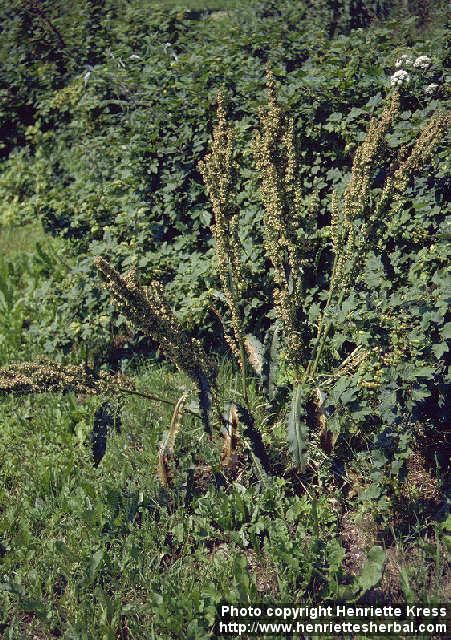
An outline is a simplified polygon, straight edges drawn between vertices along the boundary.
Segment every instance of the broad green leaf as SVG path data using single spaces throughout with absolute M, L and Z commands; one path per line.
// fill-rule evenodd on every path
M 97 573 L 98 568 L 103 558 L 104 553 L 102 549 L 100 549 L 94 553 L 91 559 L 89 569 L 89 577 L 91 581 L 93 581 Z
M 385 551 L 379 546 L 373 546 L 368 553 L 367 558 L 357 579 L 357 582 L 363 595 L 365 593 L 379 582 L 382 576 L 382 572 L 385 560 Z
M 297 385 L 293 391 L 290 411 L 288 415 L 288 438 L 289 446 L 294 462 L 299 468 L 301 472 L 305 471 L 307 461 L 308 435 L 308 428 L 306 420 L 306 415 L 305 406 L 308 395 L 306 389 L 303 385 Z

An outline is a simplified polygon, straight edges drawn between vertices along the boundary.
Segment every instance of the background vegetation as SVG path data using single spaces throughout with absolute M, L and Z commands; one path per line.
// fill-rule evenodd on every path
M 316 274 L 306 295 L 314 324 L 331 271 L 331 192 L 342 198 L 354 157 L 372 116 L 380 116 L 399 59 L 429 56 L 426 70 L 407 65 L 410 80 L 399 86 L 401 104 L 372 182 L 371 202 L 376 208 L 390 164 L 411 145 L 429 118 L 444 107 L 447 99 L 445 8 L 441 2 L 246 2 L 119 2 L 13 0 L 2 4 L 0 51 L 0 366 L 45 355 L 65 363 L 83 363 L 132 376 L 138 390 L 176 400 L 192 383 L 161 357 L 155 342 L 142 332 L 135 333 L 100 285 L 93 258 L 104 256 L 122 273 L 134 266 L 144 285 L 160 278 L 180 322 L 218 356 L 221 401 L 243 402 L 239 377 L 212 306 L 226 312 L 211 228 L 212 212 L 198 165 L 207 152 L 215 119 L 216 92 L 222 87 L 235 133 L 236 188 L 246 294 L 242 321 L 260 341 L 273 325 L 272 274 L 264 248 L 265 223 L 252 151 L 253 136 L 265 97 L 265 66 L 269 60 L 278 84 L 280 104 L 294 120 L 302 193 L 319 214 L 311 231 L 317 245 L 308 258 Z M 443 140 L 425 166 L 408 184 L 399 207 L 376 221 L 377 233 L 368 240 L 353 293 L 334 309 L 334 331 L 328 344 L 330 363 L 337 364 L 359 344 L 368 354 L 363 363 L 328 385 L 323 411 L 335 446 L 327 452 L 313 432 L 309 464 L 302 474 L 291 462 L 286 442 L 287 384 L 292 373 L 282 366 L 277 376 L 281 392 L 269 411 L 257 378 L 250 376 L 249 404 L 270 457 L 271 476 L 264 474 L 243 439 L 231 469 L 221 465 L 221 436 L 208 439 L 198 418 L 185 411 L 171 466 L 171 487 L 163 487 L 156 476 L 160 440 L 171 423 L 172 407 L 133 396 L 106 399 L 74 393 L 2 398 L 0 405 L 0 570 L 0 628 L 5 638 L 209 638 L 219 599 L 250 601 L 342 600 L 443 601 L 450 597 L 445 554 L 450 527 L 446 509 L 446 360 L 449 340 L 446 205 L 446 148 Z M 96 454 L 95 423 L 108 432 L 105 456 Z

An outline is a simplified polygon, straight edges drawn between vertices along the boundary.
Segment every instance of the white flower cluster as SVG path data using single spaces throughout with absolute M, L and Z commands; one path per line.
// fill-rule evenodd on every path
M 435 83 L 430 83 L 432 84 L 427 85 L 424 90 L 426 94 L 434 94 L 438 88 L 439 86 L 439 85 Z
M 391 86 L 398 86 L 409 83 L 411 79 L 411 73 L 414 81 L 420 79 L 418 72 L 428 70 L 432 64 L 432 59 L 426 55 L 420 55 L 414 59 L 403 53 L 396 61 L 394 66 L 397 69 L 390 78 Z M 429 95 L 431 95 L 435 93 L 439 87 L 439 85 L 432 83 L 424 88 L 424 92 Z
M 395 68 L 399 68 L 405 65 L 405 66 L 409 66 L 413 64 L 413 60 L 406 55 L 402 55 L 395 63 Z
M 401 69 L 397 71 L 390 77 L 390 81 L 392 86 L 401 85 L 409 82 L 410 80 L 410 76 L 407 71 Z
M 407 55 L 403 54 L 395 63 L 395 68 L 399 69 L 402 67 L 412 67 L 423 70 L 428 69 L 432 62 L 431 58 L 425 55 L 420 55 L 414 60 Z
M 413 63 L 413 67 L 425 70 L 426 69 L 428 69 L 431 64 L 431 58 L 425 55 L 420 55 L 422 56 L 417 57 Z

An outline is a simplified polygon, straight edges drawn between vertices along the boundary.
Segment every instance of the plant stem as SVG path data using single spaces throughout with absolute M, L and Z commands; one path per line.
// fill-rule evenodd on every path
M 330 320 L 325 327 L 324 332 L 321 325 L 321 331 L 318 331 L 317 339 L 315 345 L 310 362 L 309 363 L 305 372 L 303 380 L 306 381 L 310 377 L 315 375 L 319 362 L 325 346 L 326 340 L 333 325 L 332 321 Z M 323 313 L 322 319 L 324 319 L 326 310 L 329 305 L 332 297 L 330 295 Z M 340 305 L 344 296 L 344 290 L 342 290 L 338 299 L 337 304 Z
M 242 389 L 244 404 L 248 407 L 247 377 L 246 372 L 246 360 L 244 342 L 242 329 L 244 325 L 238 297 L 236 284 L 234 280 L 232 266 L 229 260 L 227 267 L 228 267 L 229 288 L 233 307 L 231 310 L 232 320 L 236 340 L 237 340 L 239 348 L 239 353 Z
M 175 406 L 179 400 L 170 400 L 151 394 L 147 394 L 142 392 L 126 389 L 127 388 L 117 387 L 120 392 L 145 398 L 146 399 L 155 401 L 163 403 L 168 405 Z M 183 410 L 199 418 L 199 414 L 186 408 Z
M 248 407 L 248 398 L 247 385 L 246 366 L 245 353 L 243 340 L 240 338 L 240 358 L 241 362 L 240 362 L 242 389 L 243 393 L 243 397 L 246 407 Z

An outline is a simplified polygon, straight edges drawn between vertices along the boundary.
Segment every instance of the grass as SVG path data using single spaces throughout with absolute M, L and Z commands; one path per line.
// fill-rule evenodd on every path
M 237 9 L 241 4 L 236 0 L 156 0 L 151 4 L 157 7 L 171 7 L 183 9 L 198 10 L 218 10 Z
M 34 223 L 21 226 L 0 226 L 0 256 L 4 259 L 9 259 L 13 258 L 19 254 L 29 253 L 33 251 L 38 242 L 42 242 L 48 238 L 45 233 L 40 223 Z
M 299 493 L 288 479 L 270 479 L 261 483 L 246 452 L 242 450 L 237 470 L 229 475 L 220 467 L 221 438 L 207 439 L 198 420 L 186 414 L 176 445 L 176 457 L 172 467 L 173 487 L 167 492 L 161 489 L 155 474 L 159 441 L 170 423 L 172 407 L 130 396 L 120 401 L 121 429 L 109 433 L 106 454 L 97 468 L 93 465 L 90 436 L 94 412 L 103 399 L 45 394 L 20 400 L 5 399 L 1 402 L 0 481 L 0 552 L 3 581 L 0 587 L 0 626 L 9 640 L 52 638 L 135 638 L 140 640 L 179 638 L 210 638 L 219 600 L 256 602 L 300 600 L 314 602 L 321 598 L 336 598 L 342 576 L 336 491 L 324 489 L 312 503 L 312 495 Z M 136 375 L 139 387 L 165 397 L 178 398 L 189 381 L 158 363 L 145 364 Z M 413 547 L 404 553 L 398 545 L 390 557 L 387 588 L 394 589 L 396 580 L 415 597 L 425 588 L 414 580 L 415 571 L 408 559 Z M 444 576 L 443 547 L 430 543 L 411 556 L 422 561 L 422 570 L 437 594 L 443 593 L 440 583 Z M 228 395 L 236 393 L 238 378 L 226 363 L 220 373 L 229 383 Z
M 222 439 L 217 432 L 212 441 L 204 433 L 200 421 L 186 412 L 176 443 L 176 454 L 170 465 L 172 487 L 164 491 L 156 475 L 159 443 L 171 420 L 172 407 L 132 395 L 110 403 L 120 417 L 120 430 L 109 430 L 105 455 L 98 466 L 94 466 L 91 435 L 95 413 L 105 399 L 55 394 L 0 400 L 0 557 L 2 580 L 0 584 L 0 632 L 9 640 L 62 638 L 73 639 L 200 639 L 212 637 L 218 602 L 285 602 L 299 600 L 312 603 L 337 598 L 348 585 L 369 584 L 364 562 L 356 569 L 357 577 L 347 572 L 346 557 L 364 557 L 384 526 L 372 519 L 371 503 L 360 503 L 358 516 L 375 530 L 367 540 L 355 535 L 359 520 L 342 522 L 343 497 L 333 483 L 311 484 L 308 490 L 287 465 L 284 430 L 264 423 L 265 409 L 254 385 L 250 385 L 250 402 L 275 465 L 285 470 L 278 479 L 263 477 L 242 441 L 236 466 L 229 472 L 220 466 Z M 380 585 L 371 591 L 374 597 L 445 601 L 447 579 L 444 540 L 447 523 L 438 523 L 433 537 L 424 527 L 396 539 L 388 551 Z M 6 361 L 33 357 L 32 345 L 24 343 L 25 298 L 46 274 L 36 266 L 35 246 L 54 246 L 37 224 L 19 230 L 3 229 L 3 281 L 9 304 L 0 324 L 0 356 Z M 138 388 L 175 401 L 190 384 L 188 379 L 158 362 L 146 361 L 134 371 Z M 220 366 L 220 387 L 225 389 L 223 399 L 240 401 L 238 372 L 227 359 Z
M 17 226 L 0 226 L 0 364 L 21 359 L 33 358 L 39 350 L 26 330 L 33 320 L 37 304 L 37 288 L 48 276 L 48 271 L 60 266 L 60 259 L 57 254 L 64 253 L 64 243 L 47 236 L 39 223 Z
M 228 494 L 211 483 L 214 473 L 204 466 L 218 467 L 220 443 L 209 444 L 198 422 L 186 416 L 178 447 L 180 458 L 172 495 L 162 494 L 155 477 L 158 443 L 164 429 L 169 425 L 171 412 L 133 397 L 124 402 L 121 433 L 113 433 L 109 438 L 107 453 L 97 469 L 93 467 L 89 439 L 93 413 L 99 400 L 46 395 L 19 403 L 8 399 L 2 404 L 0 458 L 3 462 L 0 507 L 2 514 L 2 573 L 8 577 L 0 592 L 3 623 L 8 625 L 8 638 L 62 637 L 108 638 L 126 637 L 135 638 L 206 637 L 214 619 L 215 604 L 221 596 L 237 598 L 241 592 L 256 599 L 256 578 L 248 569 L 246 536 L 250 536 L 253 489 L 245 497 L 238 483 Z M 160 394 L 172 395 L 187 382 L 157 365 L 146 370 L 140 377 L 141 384 Z M 185 483 L 201 457 L 206 485 L 188 506 Z M 117 636 L 126 627 L 128 636 Z

